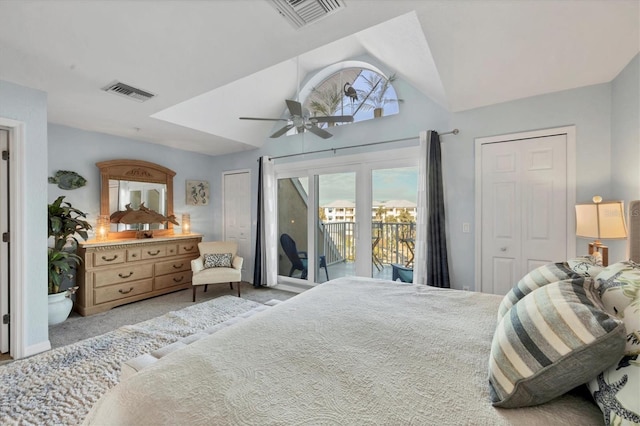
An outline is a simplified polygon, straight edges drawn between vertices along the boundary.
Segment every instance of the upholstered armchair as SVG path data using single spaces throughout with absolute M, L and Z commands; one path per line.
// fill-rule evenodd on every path
M 233 282 L 237 282 L 238 297 L 240 297 L 241 270 L 243 262 L 243 258 L 236 255 L 237 251 L 237 243 L 232 241 L 217 241 L 215 242 L 200 242 L 198 245 L 200 257 L 191 261 L 193 293 L 193 302 L 196 302 L 196 294 L 197 286 L 205 285 L 204 291 L 206 292 L 208 284 L 216 284 L 229 282 L 231 290 L 233 287 Z

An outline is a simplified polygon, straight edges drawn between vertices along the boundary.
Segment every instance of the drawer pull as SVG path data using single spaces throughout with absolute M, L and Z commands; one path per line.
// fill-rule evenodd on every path
M 182 281 L 183 281 L 184 277 L 185 276 L 180 276 L 179 278 L 175 278 L 174 276 L 173 281 L 177 283 L 178 283 Z
M 181 263 L 180 265 L 173 264 L 173 266 L 172 264 L 173 268 L 178 269 L 182 268 L 184 264 L 185 263 Z
M 174 249 L 170 249 L 169 252 L 170 253 L 174 253 Z
M 137 256 L 137 254 L 132 254 L 131 256 L 132 258 L 136 258 Z
M 147 251 L 148 255 L 153 256 L 154 256 L 159 254 L 161 250 L 158 250 L 152 253 L 151 251 Z
M 127 278 L 128 278 L 133 275 L 133 271 L 130 271 L 128 275 L 124 275 L 121 273 L 118 274 L 119 277 L 124 279 Z
M 133 291 L 134 288 L 132 287 L 130 287 L 129 290 L 126 291 L 122 289 L 117 290 L 119 291 L 119 293 L 123 294 L 127 294 Z
M 196 246 L 192 246 L 188 247 L 183 247 L 183 250 L 189 252 L 187 251 L 192 251 L 195 247 Z
M 116 253 L 112 258 L 108 258 L 104 256 L 101 257 L 103 261 L 104 261 L 108 262 L 116 260 L 118 257 L 118 256 Z

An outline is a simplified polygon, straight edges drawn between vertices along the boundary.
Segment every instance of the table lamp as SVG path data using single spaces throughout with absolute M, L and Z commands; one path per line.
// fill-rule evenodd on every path
M 627 232 L 624 213 L 624 205 L 623 201 L 602 201 L 602 197 L 598 196 L 593 196 L 593 204 L 578 204 L 575 206 L 576 212 L 576 236 L 596 239 L 589 244 L 589 255 L 602 256 L 602 262 L 603 266 L 608 266 L 608 247 L 602 244 L 600 239 L 625 239 L 627 236 Z

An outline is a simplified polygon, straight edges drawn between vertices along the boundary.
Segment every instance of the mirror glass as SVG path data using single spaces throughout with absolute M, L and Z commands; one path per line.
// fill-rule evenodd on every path
M 123 180 L 109 179 L 109 212 L 112 214 L 117 211 L 123 211 L 127 210 L 127 206 L 134 210 L 138 210 L 142 203 L 147 208 L 163 215 L 167 217 L 167 184 Z M 167 223 L 137 224 L 111 223 L 111 231 L 118 231 L 146 229 L 167 229 Z

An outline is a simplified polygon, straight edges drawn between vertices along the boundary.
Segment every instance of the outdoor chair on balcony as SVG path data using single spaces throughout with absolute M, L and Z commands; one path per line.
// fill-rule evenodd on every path
M 410 268 L 403 265 L 397 264 L 392 264 L 392 281 L 395 281 L 399 278 L 401 282 L 408 283 L 413 283 L 413 268 Z
M 298 251 L 295 242 L 288 234 L 285 233 L 281 235 L 280 240 L 281 245 L 292 265 L 288 276 L 291 277 L 296 270 L 301 270 L 301 279 L 306 279 L 308 274 L 308 257 L 306 251 Z M 319 255 L 319 267 L 325 269 L 326 277 L 329 280 L 327 264 L 326 263 L 326 257 L 323 255 Z

